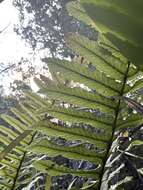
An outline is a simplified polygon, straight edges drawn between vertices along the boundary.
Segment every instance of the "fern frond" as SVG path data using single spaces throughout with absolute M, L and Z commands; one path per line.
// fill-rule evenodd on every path
M 81 130 L 83 133 L 83 138 L 82 140 L 78 130 L 74 130 L 70 127 L 67 129 L 64 125 L 63 127 L 54 125 L 41 123 L 36 129 L 42 131 L 50 136 L 54 136 L 55 131 L 59 137 L 63 137 L 66 139 L 86 141 L 91 143 L 98 147 L 103 148 L 106 153 L 102 164 L 97 159 L 95 162 L 100 165 L 104 165 L 108 157 L 109 152 L 111 145 L 114 140 L 116 136 L 116 131 L 130 127 L 134 127 L 143 120 L 140 117 L 135 123 L 133 119 L 129 119 L 137 116 L 132 113 L 130 117 L 124 118 L 123 113 L 126 105 L 122 103 L 122 99 L 119 97 L 124 97 L 128 93 L 132 87 L 127 84 L 128 78 L 134 75 L 136 75 L 137 71 L 135 67 L 133 67 L 131 63 L 123 63 L 122 77 L 120 78 L 120 82 L 116 82 L 119 78 L 114 79 L 106 73 L 104 74 L 98 70 L 94 71 L 90 70 L 87 65 L 81 65 L 78 63 L 71 62 L 58 60 L 44 59 L 49 65 L 50 70 L 52 74 L 58 76 L 53 78 L 53 81 L 45 81 L 35 80 L 39 86 L 40 90 L 39 92 L 44 94 L 47 97 L 42 99 L 41 103 L 38 102 L 39 106 L 37 109 L 37 114 L 45 118 L 45 114 L 53 117 L 51 118 L 56 118 L 63 122 L 74 125 L 75 123 L 82 124 L 91 125 L 96 129 L 101 130 L 100 133 L 96 132 L 95 139 L 88 139 L 87 135 Z M 94 80 L 94 84 L 98 95 L 105 98 L 103 102 L 99 102 L 99 105 L 103 105 L 104 101 L 108 99 L 108 103 L 114 104 L 114 112 L 107 111 L 107 109 L 101 109 L 100 115 L 95 113 L 93 107 L 89 106 L 87 110 L 82 110 L 83 97 L 85 98 L 92 94 L 91 100 L 95 95 L 94 91 L 88 91 L 80 87 L 74 88 L 71 86 L 64 86 L 64 84 L 59 82 L 61 76 L 65 80 L 72 80 L 81 84 L 87 85 L 88 87 L 93 88 L 93 86 L 88 86 L 86 82 Z M 91 161 L 91 159 L 86 157 L 80 152 L 81 157 L 72 152 L 67 152 L 66 148 L 63 146 L 59 148 L 53 149 L 53 143 L 46 147 L 46 142 L 44 142 L 42 147 L 35 144 L 33 151 L 37 151 L 39 153 L 48 154 L 52 156 L 56 156 L 60 154 L 70 158 L 80 159 L 82 158 Z M 28 97 L 31 101 L 40 101 L 41 97 L 39 98 L 35 96 L 30 99 L 30 94 Z M 101 85 L 98 89 L 98 84 L 97 80 L 102 81 L 104 92 L 102 90 Z M 100 175 L 103 175 L 103 168 L 106 169 L 106 164 L 102 169 Z M 54 104 L 47 100 L 54 100 L 57 102 Z M 85 78 L 88 77 L 85 83 L 83 78 Z M 62 104 L 62 102 L 66 103 L 67 107 Z M 101 186 L 102 182 L 101 180 L 98 186 Z M 113 94 L 115 98 L 109 97 Z M 105 145 L 104 140 L 109 143 Z M 70 104 L 74 105 L 71 109 Z M 102 73 L 103 78 L 100 78 L 101 74 Z M 81 100 L 81 104 L 77 103 Z M 44 101 L 47 103 L 45 107 Z M 100 139 L 97 138 L 98 134 Z M 112 57 L 112 54 L 108 55 Z M 105 91 L 107 87 L 108 91 Z M 102 129 L 104 133 L 101 133 Z M 108 179 L 112 181 L 112 178 Z M 107 81 L 103 80 L 106 78 Z M 83 93 L 85 97 L 81 94 Z M 112 151 L 110 153 L 112 156 Z M 117 64 L 115 61 L 115 65 Z M 108 80 L 108 84 L 106 83 Z
M 106 36 L 121 52 L 125 56 L 139 67 L 142 69 L 142 61 L 143 57 L 142 55 L 143 47 L 142 42 L 143 24 L 141 20 L 142 16 L 143 16 L 142 11 L 143 5 L 141 1 L 134 1 L 130 2 L 130 5 L 128 5 L 128 0 L 114 1 L 107 2 L 106 0 L 100 0 L 102 1 L 94 0 L 90 0 L 87 2 L 86 0 L 82 0 L 81 2 L 80 0 L 81 5 L 90 19 L 95 23 L 100 32 Z
M 1 115 L 1 117 L 9 124 L 5 126 L 0 126 L 1 131 L 0 138 L 0 142 L 2 145 L 0 152 L 0 189 L 9 189 L 14 190 L 12 189 L 17 189 L 22 186 L 22 182 L 20 177 L 24 176 L 23 175 L 22 169 L 26 155 L 25 147 L 31 144 L 36 133 L 31 130 L 28 127 L 28 123 L 30 126 L 31 122 L 29 116 L 25 115 L 23 117 L 23 112 L 21 112 L 16 109 L 14 109 L 17 114 L 17 117 L 20 116 L 20 118 L 25 118 L 22 120 L 20 120 L 9 115 Z M 26 121 L 25 123 L 23 122 Z

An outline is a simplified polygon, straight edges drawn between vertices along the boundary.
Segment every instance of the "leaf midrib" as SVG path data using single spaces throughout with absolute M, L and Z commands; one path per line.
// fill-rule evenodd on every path
M 52 112 L 53 112 L 66 115 L 73 116 L 71 117 L 81 118 L 94 121 L 95 122 L 96 121 L 102 124 L 104 124 L 108 126 L 110 128 L 111 128 L 111 124 L 95 119 L 97 120 L 94 119 L 96 118 L 89 117 L 85 117 L 85 114 L 83 117 L 82 115 L 78 116 L 74 114 L 62 111 L 58 110 L 47 109 L 47 111 Z M 88 113 L 89 113 L 89 112 L 88 111 Z
M 54 150 L 62 153 L 63 151 L 67 153 L 76 154 L 80 156 L 83 155 L 83 156 L 89 158 L 87 157 L 93 158 L 93 160 L 97 158 L 101 160 L 102 163 L 102 156 L 97 155 L 95 156 L 88 154 L 84 154 L 84 151 L 83 153 L 72 150 L 67 149 L 69 150 L 64 149 L 64 150 L 57 147 L 57 148 L 53 146 L 36 145 L 36 148 L 38 148 L 42 147 L 40 148 L 44 147 L 45 148 L 53 151 Z
M 99 190 L 102 184 L 102 181 L 104 174 L 106 163 L 107 162 L 109 153 L 112 146 L 113 140 L 114 140 L 114 136 L 117 125 L 118 115 L 120 111 L 120 108 L 121 100 L 119 100 L 118 103 L 115 115 L 115 120 L 114 118 L 113 126 L 112 135 L 110 141 L 108 145 L 107 153 L 104 160 L 103 165 L 103 166 L 100 179 L 99 188 Z M 128 62 L 128 64 L 125 74 L 124 73 L 123 85 L 120 93 L 119 96 L 123 96 L 125 87 L 127 80 L 130 67 L 131 63 L 132 62 Z
M 96 102 L 97 103 L 109 108 L 114 110 L 115 108 L 112 106 L 111 106 L 99 101 L 89 99 L 82 96 L 79 96 L 72 94 L 64 92 L 59 91 L 61 92 L 59 92 L 57 89 L 57 91 L 52 89 L 49 90 L 52 92 L 54 92 L 59 93 L 64 95 L 68 95 L 72 97 L 74 97 L 88 101 L 92 103 Z
M 62 130 L 58 129 L 59 128 L 50 127 L 49 126 L 50 130 L 62 132 L 67 134 L 71 133 L 70 134 L 74 136 L 75 135 L 81 137 L 82 137 L 88 141 L 89 138 L 93 140 L 94 141 L 96 141 L 108 143 L 108 141 L 104 139 L 103 140 L 103 136 L 102 139 L 100 136 L 95 139 L 95 138 L 92 137 L 94 136 L 89 136 L 91 137 L 87 136 L 83 135 L 84 134 L 74 133 L 74 131 L 68 131 L 64 130 L 66 131 Z M 45 125 L 44 127 L 46 127 Z
M 17 179 L 18 179 L 21 168 L 26 156 L 27 152 L 26 150 L 25 152 L 24 152 L 18 167 L 17 170 L 13 183 L 12 188 L 11 186 L 11 190 L 15 190 Z M 32 137 L 29 143 L 27 144 L 30 145 L 31 144 L 34 138 L 37 133 L 38 132 L 35 132 Z

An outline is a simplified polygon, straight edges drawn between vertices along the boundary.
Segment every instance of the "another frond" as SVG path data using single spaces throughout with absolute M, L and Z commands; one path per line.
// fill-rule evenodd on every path
M 31 174 L 29 170 L 29 176 L 27 182 L 25 176 L 26 178 L 25 168 L 28 166 L 24 167 L 27 152 L 24 148 L 31 144 L 35 136 L 36 132 L 34 132 L 28 128 L 32 123 L 33 118 L 29 117 L 28 115 L 24 115 L 22 111 L 21 112 L 16 109 L 12 109 L 14 113 L 17 113 L 15 117 L 13 117 L 9 115 L 1 115 L 1 118 L 3 118 L 3 120 L 7 122 L 7 125 L 3 126 L 1 125 L 0 127 L 1 131 L 0 138 L 1 146 L 2 144 L 0 155 L 0 188 L 1 190 L 6 189 L 6 190 L 10 189 L 10 190 L 14 189 L 18 189 L 18 187 L 23 187 L 28 184 L 29 181 L 30 183 L 31 178 L 29 178 Z M 25 183 L 23 180 L 21 179 L 25 179 Z
M 142 10 L 143 8 L 143 4 L 141 0 L 134 1 L 122 0 L 118 1 L 116 0 L 112 1 L 100 0 L 102 1 L 96 0 L 81 0 L 80 2 L 80 6 L 82 10 L 82 12 L 78 10 L 78 14 L 75 14 L 75 9 L 72 8 L 71 12 L 77 17 L 81 19 L 83 18 L 82 15 L 87 15 L 85 19 L 85 21 L 90 21 L 89 24 L 94 23 L 92 26 L 96 25 L 96 29 L 99 31 L 119 49 L 121 53 L 137 66 L 142 69 L 142 63 L 143 55 L 142 53 L 143 49 L 143 45 L 142 43 L 143 39 L 142 35 L 143 31 L 143 23 L 141 17 L 142 19 L 143 14 Z M 79 4 L 75 7 L 78 8 Z

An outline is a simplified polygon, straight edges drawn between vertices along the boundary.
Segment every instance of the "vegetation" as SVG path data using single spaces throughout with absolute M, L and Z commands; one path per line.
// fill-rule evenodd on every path
M 80 57 L 71 61 L 46 58 L 42 60 L 47 63 L 51 76 L 48 78 L 42 75 L 34 80 L 40 91 L 36 94 L 29 91 L 25 92 L 25 98 L 23 102 L 20 102 L 17 108 L 13 108 L 9 114 L 2 114 L 1 117 L 8 125 L 1 125 L 0 141 L 1 145 L 0 162 L 1 166 L 0 175 L 0 189 L 9 190 L 28 188 L 26 189 L 49 189 L 52 184 L 52 176 L 57 176 L 69 174 L 84 177 L 86 182 L 80 189 L 143 189 L 142 166 L 142 129 L 143 117 L 142 119 L 143 108 L 141 104 L 142 100 L 141 91 L 143 74 L 132 62 L 132 58 L 130 55 L 126 56 L 126 52 L 114 44 L 114 40 L 110 39 L 104 30 L 103 23 L 97 22 L 101 28 L 102 33 L 99 34 L 97 41 L 92 41 L 83 36 L 75 34 L 69 34 L 66 39 L 68 44 Z M 112 8 L 115 13 L 122 11 L 126 3 L 117 4 L 113 5 L 118 1 L 112 1 L 112 6 L 105 1 L 88 0 L 90 1 L 81 0 L 81 5 L 74 2 L 68 4 L 68 9 L 70 13 L 95 28 L 95 23 L 93 17 L 90 13 L 99 12 L 102 8 L 106 9 Z M 55 162 L 54 157 L 61 155 L 66 158 L 92 163 L 92 168 L 84 169 L 70 168 L 65 165 L 60 165 Z M 78 189 L 74 185 L 76 178 L 67 189 Z M 66 140 L 66 143 L 57 143 L 61 138 Z M 94 15 L 96 21 L 99 15 Z M 122 5 L 117 8 L 115 5 Z M 93 6 L 95 11 L 91 11 Z M 130 39 L 131 35 L 126 35 Z M 136 65 L 141 65 L 135 61 Z
M 143 47 L 142 43 L 143 37 L 142 38 L 143 29 L 142 18 L 143 14 L 142 10 L 143 6 L 143 2 L 141 0 L 133 1 L 125 0 L 116 1 L 118 0 L 111 1 L 107 1 L 103 0 L 99 1 L 89 0 L 90 1 L 82 0 L 81 3 L 86 12 L 92 20 L 92 23 L 96 24 L 98 28 L 104 35 L 108 39 L 121 51 L 123 55 L 124 55 L 131 61 L 136 65 L 142 69 L 142 61 L 143 57 L 142 53 Z

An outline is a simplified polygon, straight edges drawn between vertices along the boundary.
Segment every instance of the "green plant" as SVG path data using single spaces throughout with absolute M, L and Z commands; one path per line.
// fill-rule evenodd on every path
M 122 53 L 124 55 L 131 61 L 135 64 L 142 69 L 143 68 L 142 64 L 143 54 L 142 56 L 143 47 L 142 43 L 143 39 L 142 32 L 143 34 L 143 24 L 142 20 L 143 12 L 143 4 L 142 0 L 119 0 L 121 1 L 115 0 L 111 1 L 101 0 L 80 0 L 81 7 L 77 14 L 79 18 L 84 18 L 82 14 L 90 16 L 89 17 L 86 21 L 94 27 L 99 31 L 117 47 Z
M 36 135 L 36 132 L 32 132 L 34 131 L 28 129 L 28 127 L 34 120 L 29 111 L 28 112 L 29 116 L 23 114 L 22 112 L 27 112 L 27 108 L 23 105 L 21 105 L 21 109 L 19 110 L 18 111 L 15 107 L 10 111 L 14 114 L 16 114 L 17 118 L 13 116 L 7 115 L 1 115 L 1 119 L 2 117 L 4 121 L 8 123 L 8 126 L 5 122 L 5 127 L 4 125 L 0 125 L 0 145 L 1 143 L 0 151 L 1 149 L 0 158 L 0 189 L 15 189 L 21 187 L 21 188 L 25 186 L 25 184 L 30 184 L 33 178 L 33 175 L 36 175 L 35 169 L 33 168 L 32 167 L 30 160 L 32 161 L 33 154 L 28 153 L 28 155 L 27 156 L 27 151 L 23 148 L 26 146 L 30 145 Z
M 134 141 L 124 149 L 120 148 L 119 143 L 121 136 L 124 140 L 129 137 L 128 130 L 135 129 L 143 123 L 143 119 L 141 115 L 130 110 L 125 103 L 125 99 L 129 103 L 128 97 L 135 97 L 134 93 L 142 87 L 142 73 L 126 58 L 106 38 L 100 35 L 97 42 L 88 39 L 82 36 L 70 34 L 67 39 L 69 46 L 82 58 L 70 61 L 54 59 L 42 59 L 47 63 L 52 76 L 52 80 L 41 75 L 41 79 L 35 78 L 35 82 L 39 87 L 39 93 L 35 94 L 30 92 L 25 92 L 25 100 L 18 109 L 11 109 L 16 118 L 6 115 L 1 116 L 10 126 L 8 127 L 0 126 L 2 132 L 0 139 L 2 145 L 2 149 L 0 156 L 1 171 L 0 176 L 4 176 L 0 180 L 1 184 L 0 189 L 17 189 L 26 187 L 30 182 L 31 178 L 26 179 L 23 184 L 23 171 L 27 173 L 26 157 L 32 154 L 29 166 L 34 167 L 38 170 L 51 176 L 64 175 L 69 173 L 78 176 L 93 178 L 95 182 L 91 189 L 115 189 L 125 187 L 125 184 L 130 183 L 136 179 L 142 184 L 141 171 L 143 169 L 133 165 L 128 156 L 132 147 L 142 145 L 141 141 Z M 71 159 L 82 160 L 86 160 L 95 164 L 96 168 L 89 170 L 73 169 L 58 165 L 52 161 L 46 159 L 46 155 L 53 157 L 60 155 Z M 94 25 L 93 21 L 85 14 L 84 9 L 77 4 L 71 3 L 69 10 L 79 18 L 85 20 Z M 76 142 L 74 146 L 68 145 L 60 145 L 51 139 L 54 137 L 61 137 L 67 140 Z M 125 174 L 116 181 L 112 180 L 124 169 L 126 163 L 133 169 L 132 175 Z M 117 168 L 113 172 L 113 165 L 118 162 Z M 141 160 L 141 156 L 136 157 L 134 153 L 131 156 Z M 35 153 L 38 156 L 34 158 Z

